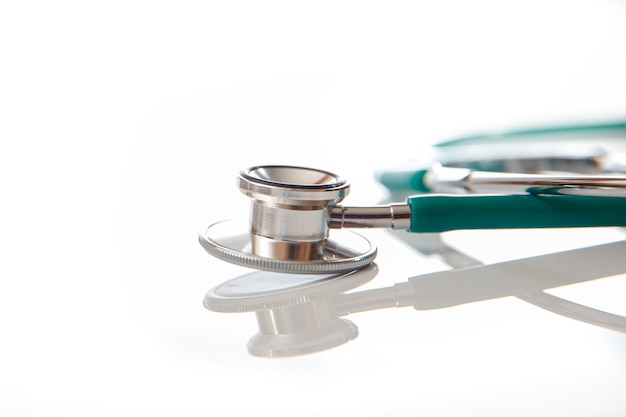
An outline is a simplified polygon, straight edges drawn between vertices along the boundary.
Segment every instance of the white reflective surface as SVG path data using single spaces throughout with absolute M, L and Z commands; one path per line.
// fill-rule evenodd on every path
M 536 124 L 619 118 L 626 114 L 626 10 L 622 2 L 459 2 L 371 4 L 356 2 L 302 4 L 274 2 L 144 3 L 7 3 L 0 6 L 0 115 L 0 172 L 2 177 L 0 291 L 0 415 L 37 416 L 376 415 L 483 416 L 622 416 L 626 411 L 626 335 L 558 315 L 512 296 L 423 311 L 406 308 L 369 311 L 348 317 L 360 330 L 355 340 L 324 352 L 287 359 L 260 359 L 249 355 L 245 344 L 258 329 L 253 313 L 225 314 L 206 311 L 201 302 L 209 288 L 251 271 L 210 258 L 196 242 L 197 233 L 215 220 L 248 217 L 248 199 L 237 190 L 234 179 L 240 169 L 259 164 L 307 165 L 338 173 L 352 183 L 350 203 L 371 204 L 385 197 L 372 178 L 375 170 L 428 154 L 428 144 L 458 134 Z M 623 233 L 613 230 L 449 232 L 443 239 L 451 248 L 444 256 L 461 264 L 474 259 L 488 264 L 622 240 Z M 379 247 L 377 276 L 358 291 L 388 287 L 414 276 L 449 269 L 439 257 L 422 255 L 387 232 L 368 230 L 367 237 Z M 551 294 L 600 310 L 625 316 L 626 280 L 621 276 L 545 290 Z

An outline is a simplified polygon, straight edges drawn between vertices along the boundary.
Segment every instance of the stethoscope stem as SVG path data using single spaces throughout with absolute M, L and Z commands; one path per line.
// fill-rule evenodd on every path
M 355 207 L 335 206 L 330 209 L 329 220 L 329 227 L 335 229 L 347 227 L 352 228 L 387 228 L 397 230 L 408 230 L 411 226 L 411 207 L 407 204 L 391 204 L 389 205 L 363 207 Z

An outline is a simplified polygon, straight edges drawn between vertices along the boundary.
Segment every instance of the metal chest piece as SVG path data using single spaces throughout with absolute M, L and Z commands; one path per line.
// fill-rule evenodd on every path
M 351 231 L 334 230 L 330 236 L 328 223 L 329 211 L 349 193 L 349 183 L 335 174 L 322 170 L 289 166 L 256 166 L 240 172 L 238 179 L 239 189 L 252 200 L 249 225 L 234 221 L 220 222 L 212 225 L 199 236 L 200 243 L 208 253 L 226 261 L 255 269 L 302 274 L 329 274 L 354 270 L 369 265 L 376 256 L 376 250 L 367 239 Z

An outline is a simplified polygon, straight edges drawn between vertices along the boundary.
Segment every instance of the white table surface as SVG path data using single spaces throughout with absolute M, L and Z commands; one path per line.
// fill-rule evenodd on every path
M 351 204 L 369 204 L 385 197 L 372 172 L 424 156 L 433 142 L 464 133 L 541 124 L 613 120 L 625 116 L 626 106 L 626 9 L 622 1 L 563 1 L 545 2 L 444 2 L 105 2 L 17 2 L 0 4 L 0 168 L 3 200 L 0 212 L 0 416 L 238 416 L 242 415 L 623 416 L 626 412 L 626 335 L 559 316 L 512 297 L 425 311 L 408 308 L 373 311 L 351 315 L 361 334 L 349 344 L 315 354 L 285 359 L 258 359 L 247 354 L 246 342 L 257 330 L 253 314 L 220 314 L 204 310 L 201 300 L 209 288 L 248 271 L 209 257 L 197 243 L 197 232 L 213 221 L 247 216 L 248 203 L 235 187 L 237 171 L 250 165 L 284 163 L 318 167 L 339 173 L 352 182 Z M 619 230 L 450 232 L 443 237 L 450 245 L 488 263 L 623 240 Z M 386 232 L 364 232 L 379 247 L 379 275 L 362 289 L 382 288 L 421 274 L 448 269 L 439 259 L 420 255 Z M 626 278 L 620 276 L 555 289 L 550 292 L 611 313 L 625 315 Z

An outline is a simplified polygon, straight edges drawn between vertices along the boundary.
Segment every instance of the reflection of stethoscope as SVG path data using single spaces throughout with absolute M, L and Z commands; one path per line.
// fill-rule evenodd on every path
M 486 266 L 448 247 L 434 234 L 413 234 L 426 239 L 414 246 L 421 252 L 440 254 L 450 266 L 464 269 L 417 276 L 392 287 L 348 294 L 344 293 L 369 281 L 377 274 L 376 265 L 370 265 L 376 253 L 367 240 L 359 235 L 339 230 L 328 231 L 337 227 L 388 227 L 416 232 L 442 231 L 460 229 L 615 226 L 626 226 L 626 178 L 618 175 L 542 175 L 539 171 L 576 171 L 588 174 L 626 172 L 623 158 L 596 148 L 568 147 L 568 152 L 554 152 L 541 144 L 512 147 L 500 142 L 488 156 L 465 145 L 490 138 L 477 137 L 450 144 L 440 157 L 446 168 L 385 172 L 379 178 L 390 190 L 439 191 L 463 193 L 500 191 L 498 195 L 419 195 L 408 198 L 407 204 L 350 209 L 336 205 L 348 192 L 348 182 L 326 171 L 286 166 L 255 167 L 240 173 L 239 188 L 253 200 L 250 224 L 216 223 L 200 236 L 200 242 L 209 253 L 240 265 L 285 273 L 257 272 L 227 281 L 208 292 L 203 303 L 210 310 L 221 312 L 256 312 L 260 332 L 249 341 L 248 350 L 256 356 L 287 356 L 312 352 L 336 346 L 354 338 L 358 332 L 354 324 L 339 317 L 360 311 L 412 305 L 417 309 L 438 308 L 511 295 L 558 314 L 626 333 L 626 318 L 586 307 L 543 293 L 544 289 L 623 273 L 626 269 L 623 255 L 623 242 Z M 600 131 L 623 134 L 626 123 L 602 126 L 528 132 L 536 134 Z M 475 171 L 468 168 L 507 169 L 513 166 L 519 175 Z
M 296 273 L 336 273 L 366 266 L 375 258 L 376 250 L 365 238 L 353 233 L 330 230 L 353 227 L 384 227 L 418 233 L 468 229 L 491 229 L 625 226 L 626 220 L 626 176 L 617 174 L 595 175 L 516 173 L 481 171 L 463 167 L 458 155 L 443 161 L 449 166 L 436 166 L 429 169 L 387 172 L 380 175 L 380 181 L 391 189 L 412 189 L 419 192 L 429 192 L 408 197 L 406 203 L 367 207 L 346 207 L 337 204 L 349 193 L 349 183 L 337 175 L 322 170 L 290 166 L 255 166 L 239 173 L 238 181 L 239 189 L 253 200 L 249 225 L 230 222 L 216 223 L 200 236 L 201 245 L 211 254 L 233 263 L 263 270 Z M 595 126 L 597 130 L 624 132 L 625 124 Z M 547 158 L 526 152 L 519 161 L 538 161 Z M 568 131 L 562 128 L 531 132 L 543 134 Z M 584 160 L 575 152 L 562 152 L 572 160 Z M 467 158 L 469 151 L 464 151 L 466 167 L 478 163 Z M 463 140 L 462 145 L 481 143 L 477 138 Z M 592 159 L 597 166 L 601 155 L 595 153 Z M 456 142 L 444 147 L 457 149 L 461 146 Z M 517 149 L 531 150 L 532 146 L 527 144 Z M 562 148 L 576 147 L 568 143 L 561 143 Z M 483 154 L 489 146 L 482 144 Z M 447 150 L 449 156 L 455 152 Z
M 204 306 L 211 311 L 226 313 L 255 312 L 259 332 L 248 341 L 248 350 L 253 356 L 276 357 L 300 355 L 336 347 L 357 337 L 358 329 L 356 325 L 343 317 L 356 313 L 387 308 L 412 306 L 417 310 L 429 310 L 512 296 L 549 311 L 580 321 L 626 333 L 626 317 L 613 314 L 574 303 L 548 294 L 543 290 L 620 274 L 626 272 L 626 262 L 624 241 L 603 245 L 495 264 L 419 275 L 389 287 L 346 293 L 372 280 L 378 272 L 375 265 L 337 275 L 286 274 L 260 271 L 240 276 L 220 284 L 208 292 L 204 299 Z

